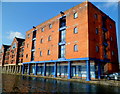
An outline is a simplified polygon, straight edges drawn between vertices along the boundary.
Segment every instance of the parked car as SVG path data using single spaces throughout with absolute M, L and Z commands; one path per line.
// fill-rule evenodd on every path
M 105 74 L 105 78 L 109 80 L 120 80 L 120 73 L 114 73 L 106 75 Z

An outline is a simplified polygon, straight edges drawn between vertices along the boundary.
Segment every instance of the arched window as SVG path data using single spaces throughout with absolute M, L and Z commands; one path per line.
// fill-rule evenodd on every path
M 74 52 L 78 51 L 78 45 L 74 45 Z
M 41 31 L 44 32 L 44 28 L 42 28 Z
M 114 55 L 114 51 L 112 51 L 112 57 Z
M 48 50 L 47 55 L 50 55 L 50 50 Z
M 48 37 L 48 41 L 51 41 L 51 35 Z
M 96 52 L 99 52 L 99 46 L 96 46 Z
M 112 26 L 110 23 L 110 28 L 111 30 Z
M 96 28 L 96 34 L 98 34 L 99 30 L 98 32 L 98 28 Z
M 78 33 L 78 28 L 76 26 L 74 29 L 74 34 Z
M 43 37 L 40 41 L 40 43 L 43 43 Z
M 42 56 L 42 51 L 40 51 L 40 56 Z
M 78 16 L 78 13 L 76 11 L 74 14 L 74 18 L 75 20 Z
M 26 58 L 28 58 L 28 54 L 26 54 Z
M 50 24 L 49 26 L 50 30 L 52 28 L 52 24 Z
M 94 14 L 95 19 L 98 19 L 98 15 L 96 14 Z

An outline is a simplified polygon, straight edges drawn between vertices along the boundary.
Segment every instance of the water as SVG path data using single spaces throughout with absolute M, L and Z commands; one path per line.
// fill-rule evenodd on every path
M 78 93 L 87 92 L 88 94 L 92 92 L 97 93 L 99 92 L 103 94 L 108 93 L 116 94 L 120 94 L 119 91 L 120 93 L 120 87 L 117 87 L 103 86 L 91 84 L 88 84 L 76 82 L 63 81 L 51 79 L 47 79 L 41 78 L 31 77 L 14 75 L 2 74 L 2 86 L 3 92 L 22 92 L 20 93 L 27 92 L 27 93 L 34 92 L 51 93 L 55 93 L 57 92 L 59 94 L 59 93 L 63 93 L 63 94 L 65 93 L 76 92 Z

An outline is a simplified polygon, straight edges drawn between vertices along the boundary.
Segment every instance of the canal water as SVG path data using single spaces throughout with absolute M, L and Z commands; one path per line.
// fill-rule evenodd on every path
M 82 93 L 87 92 L 87 94 L 91 93 L 91 92 L 95 93 L 95 94 L 100 92 L 102 94 L 109 93 L 116 94 L 120 94 L 120 88 L 117 87 L 103 86 L 91 84 L 81 83 L 77 82 L 63 81 L 52 79 L 48 79 L 35 77 L 31 77 L 18 75 L 2 74 L 2 88 L 3 92 L 22 92 L 20 93 L 26 92 L 28 93 L 35 92 L 50 93 L 48 94 L 54 93 L 63 94 L 76 92 L 77 93 Z

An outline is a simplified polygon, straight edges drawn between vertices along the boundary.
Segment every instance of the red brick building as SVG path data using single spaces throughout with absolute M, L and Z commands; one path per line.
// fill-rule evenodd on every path
M 119 68 L 118 59 L 117 41 L 116 36 L 116 30 L 115 21 L 110 18 L 109 16 L 104 13 L 91 3 L 87 1 L 84 2 L 64 12 L 61 11 L 60 14 L 35 27 L 34 25 L 33 28 L 26 32 L 25 46 L 21 44 L 24 44 L 24 40 L 19 39 L 15 38 L 10 48 L 9 65 L 16 65 L 23 62 L 23 67 L 22 69 L 23 75 L 25 71 L 29 74 L 41 75 L 45 76 L 64 77 L 68 77 L 69 80 L 71 77 L 76 78 L 86 78 L 87 81 L 91 80 L 89 79 L 101 78 L 101 75 L 109 73 L 117 72 Z M 23 51 L 24 49 L 24 53 L 23 55 Z
M 2 45 L 1 49 L 0 50 L 0 66 L 3 66 L 4 64 L 8 64 L 9 60 L 8 62 L 9 58 L 9 47 L 11 46 L 7 45 Z
M 2 57 L 4 57 L 2 61 L 3 61 L 3 66 L 5 66 L 5 68 L 3 70 L 10 72 L 21 72 L 23 60 L 24 45 L 24 43 L 25 39 L 23 39 L 15 37 L 11 45 L 10 46 L 6 46 L 6 48 L 4 52 L 4 54 L 0 55 Z
M 24 67 L 28 65 L 28 74 L 32 73 L 36 74 L 40 74 L 44 76 L 55 76 L 53 77 L 62 76 L 70 78 L 73 77 L 79 78 L 77 77 L 83 77 L 81 78 L 87 77 L 87 80 L 90 80 L 90 77 L 95 78 L 100 78 L 101 74 L 108 73 L 117 72 L 118 70 L 118 52 L 117 48 L 116 31 L 115 21 L 112 20 L 109 16 L 104 13 L 91 3 L 89 2 L 84 2 L 60 14 L 41 24 L 26 32 L 25 49 L 24 53 L 23 74 L 24 72 Z

